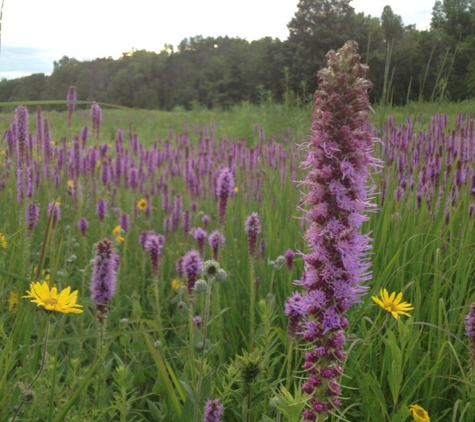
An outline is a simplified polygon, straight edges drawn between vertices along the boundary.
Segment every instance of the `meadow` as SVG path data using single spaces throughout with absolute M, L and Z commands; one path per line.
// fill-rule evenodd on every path
M 30 104 L 24 169 L 17 163 L 18 109 L 0 115 L 0 131 L 5 132 L 0 147 L 0 421 L 203 421 L 204 406 L 224 407 L 222 421 L 301 421 L 307 398 L 302 389 L 305 342 L 289 334 L 284 302 L 299 288 L 292 282 L 301 278 L 307 245 L 303 237 L 307 225 L 301 205 L 305 169 L 300 167 L 304 152 L 299 146 L 308 140 L 312 106 L 291 108 L 276 104 L 242 105 L 228 112 L 202 110 L 163 112 L 102 108 L 100 117 L 92 117 L 89 109 L 75 110 L 68 125 L 68 112 L 42 112 Z M 454 104 L 412 104 L 397 109 L 376 107 L 368 128 L 375 138 L 374 154 L 383 161 L 383 167 L 371 174 L 376 209 L 361 228 L 372 238 L 370 254 L 372 276 L 361 302 L 349 309 L 344 374 L 340 380 L 342 407 L 328 412 L 328 421 L 413 421 L 409 406 L 416 404 L 429 411 L 431 422 L 475 420 L 475 358 L 463 322 L 475 297 L 474 277 L 475 131 L 470 115 L 474 102 Z M 70 313 L 49 312 L 32 302 L 32 285 L 45 281 L 50 288 L 77 290 L 77 305 Z M 371 299 L 383 289 L 400 294 L 414 308 L 397 319 Z M 112 292 L 89 290 L 101 271 L 100 262 L 117 275 Z

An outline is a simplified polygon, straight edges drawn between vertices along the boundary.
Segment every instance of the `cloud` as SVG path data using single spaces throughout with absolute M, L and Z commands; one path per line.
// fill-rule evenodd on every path
M 23 47 L 4 45 L 2 43 L 0 53 L 0 79 L 6 78 L 7 79 L 16 78 L 29 75 L 33 73 L 43 73 L 48 75 L 52 73 L 53 69 L 53 61 L 59 59 L 54 57 L 48 49 L 33 47 Z

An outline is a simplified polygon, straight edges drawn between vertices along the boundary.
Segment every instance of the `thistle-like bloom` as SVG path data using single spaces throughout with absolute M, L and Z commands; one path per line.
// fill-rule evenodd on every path
M 54 229 L 56 226 L 57 222 L 60 218 L 60 205 L 59 201 L 54 201 L 50 203 L 49 203 L 48 207 L 47 212 L 48 217 L 50 217 L 52 212 L 53 213 L 52 222 L 52 228 Z
M 190 250 L 183 258 L 183 271 L 187 278 L 187 287 L 188 293 L 192 293 L 191 292 L 194 286 L 202 269 L 203 263 L 198 252 L 194 250 Z
M 208 240 L 209 243 L 212 249 L 213 259 L 217 261 L 218 259 L 218 253 L 219 247 L 223 247 L 225 243 L 225 239 L 223 235 L 217 230 L 215 230 L 209 235 Z
M 99 218 L 100 221 L 102 222 L 104 219 L 107 213 L 107 202 L 102 198 L 100 198 L 96 203 L 96 213 Z
M 27 205 L 25 213 L 25 217 L 27 228 L 27 236 L 30 237 L 34 228 L 36 225 L 38 221 L 39 217 L 39 207 L 37 203 L 36 202 L 32 202 Z
M 380 289 L 380 298 L 372 296 L 373 301 L 386 311 L 391 313 L 393 317 L 397 320 L 400 315 L 410 316 L 409 311 L 414 309 L 410 303 L 406 302 L 402 302 L 402 292 L 396 296 L 396 292 L 394 292 L 389 295 L 387 289 Z
M 85 217 L 81 217 L 79 221 L 78 222 L 78 228 L 82 235 L 82 236 L 86 236 L 89 225 L 88 221 Z
M 77 99 L 76 88 L 75 86 L 70 86 L 66 97 L 66 101 L 71 101 L 71 103 L 67 102 L 68 118 L 68 126 L 70 126 L 71 125 L 72 115 L 76 107 L 76 104 L 74 103 Z
M 410 410 L 411 412 L 415 422 L 430 422 L 430 418 L 428 412 L 420 406 L 418 405 L 410 405 Z
M 245 222 L 245 231 L 247 235 L 248 239 L 248 250 L 250 255 L 254 257 L 256 256 L 257 237 L 261 230 L 261 224 L 259 216 L 255 211 L 249 216 L 248 216 Z
M 219 174 L 217 178 L 216 193 L 218 200 L 218 222 L 220 225 L 224 224 L 225 220 L 227 205 L 228 198 L 233 194 L 234 183 L 234 177 L 232 173 L 228 167 L 224 167 Z
M 221 417 L 223 413 L 224 409 L 224 406 L 219 404 L 219 399 L 213 399 L 215 400 L 208 399 L 205 405 L 204 412 L 203 422 L 221 422 Z
M 295 333 L 295 329 L 309 344 L 303 367 L 307 371 L 308 379 L 301 388 L 309 397 L 309 408 L 302 413 L 305 420 L 315 420 L 320 414 L 325 415 L 329 410 L 340 406 L 338 380 L 343 371 L 339 365 L 344 359 L 345 330 L 349 324 L 344 313 L 358 301 L 367 288 L 361 284 L 371 279 L 370 264 L 364 255 L 370 247 L 371 238 L 358 232 L 367 217 L 362 214 L 369 208 L 375 208 L 367 199 L 368 168 L 380 164 L 371 154 L 373 142 L 372 133 L 366 129 L 370 107 L 368 93 L 372 85 L 365 77 L 368 68 L 360 63 L 356 43 L 349 41 L 338 52 L 330 51 L 327 55 L 327 68 L 318 72 L 319 87 L 314 96 L 313 120 L 311 128 L 311 138 L 306 147 L 308 154 L 301 166 L 309 171 L 303 184 L 308 188 L 302 200 L 302 208 L 307 210 L 306 219 L 309 227 L 304 235 L 311 252 L 303 256 L 304 270 L 301 279 L 295 283 L 306 289 L 301 293 L 294 293 L 287 302 L 285 311 L 289 318 L 289 334 Z
M 90 287 L 91 293 L 91 299 L 97 303 L 96 308 L 101 312 L 105 312 L 109 303 L 115 292 L 116 282 L 116 275 L 115 268 L 116 262 L 114 258 L 115 253 L 113 243 L 107 238 L 97 243 L 96 248 L 96 254 Z
M 48 284 L 45 280 L 41 282 L 30 283 L 30 289 L 23 298 L 27 298 L 31 299 L 31 302 L 43 307 L 46 311 L 64 313 L 82 313 L 82 305 L 77 304 L 77 299 L 78 291 L 76 290 L 71 293 L 71 289 L 69 286 L 58 293 L 56 286 L 50 289 Z

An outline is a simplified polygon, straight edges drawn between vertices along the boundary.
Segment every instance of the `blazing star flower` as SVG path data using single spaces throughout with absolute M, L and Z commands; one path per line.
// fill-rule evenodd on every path
M 86 236 L 89 225 L 88 221 L 85 217 L 81 217 L 78 222 L 78 228 L 82 235 L 82 236 Z
M 410 410 L 411 412 L 415 422 L 430 422 L 430 418 L 428 412 L 420 406 L 418 405 L 410 405 Z
M 261 224 L 259 216 L 255 211 L 249 216 L 248 216 L 245 222 L 245 231 L 248 237 L 248 251 L 251 256 L 255 256 L 256 254 L 257 237 L 261 230 Z
M 122 229 L 120 225 L 117 225 L 113 230 L 113 234 L 117 242 L 120 243 L 124 241 L 125 239 L 122 235 Z
M 102 222 L 104 219 L 107 213 L 107 202 L 102 198 L 100 198 L 96 203 L 96 213 L 98 216 L 100 221 Z
M 30 289 L 23 298 L 27 298 L 31 299 L 31 302 L 43 307 L 46 311 L 64 313 L 82 313 L 82 305 L 77 304 L 77 299 L 78 291 L 76 290 L 71 293 L 71 289 L 69 286 L 58 293 L 56 286 L 50 289 L 46 281 L 30 283 Z
M 190 250 L 183 258 L 183 271 L 187 278 L 187 287 L 188 293 L 191 293 L 201 271 L 203 263 L 198 252 L 194 250 Z
M 137 203 L 137 207 L 140 211 L 144 211 L 148 208 L 148 204 L 147 200 L 142 198 Z
M 219 399 L 213 399 L 215 400 L 208 399 L 206 403 L 205 404 L 203 422 L 221 422 L 221 417 L 223 413 L 225 407 L 219 404 Z
M 116 264 L 114 247 L 112 242 L 107 238 L 97 243 L 96 248 L 96 254 L 90 287 L 91 293 L 91 299 L 97 303 L 96 308 L 101 312 L 106 312 L 108 303 L 115 293 L 116 277 L 116 273 L 115 268 Z
M 28 237 L 30 237 L 34 228 L 36 225 L 38 221 L 39 217 L 39 206 L 34 201 L 33 203 L 29 203 L 26 208 L 25 214 L 25 218 L 27 227 L 27 233 Z
M 52 229 L 53 227 L 53 230 L 56 226 L 57 222 L 60 218 L 60 204 L 58 199 L 57 201 L 50 202 L 48 206 L 47 213 L 48 217 L 50 216 L 53 211 Z
M 218 222 L 220 225 L 224 224 L 226 215 L 227 203 L 229 197 L 233 194 L 234 184 L 234 177 L 231 171 L 228 167 L 224 167 L 220 172 L 217 179 L 216 195 L 218 199 Z
M 387 289 L 380 289 L 380 298 L 372 296 L 373 301 L 386 311 L 391 313 L 396 320 L 398 319 L 400 315 L 410 316 L 409 311 L 414 309 L 410 303 L 406 302 L 401 303 L 402 297 L 402 293 L 399 293 L 396 297 L 396 293 L 394 292 L 389 295 Z

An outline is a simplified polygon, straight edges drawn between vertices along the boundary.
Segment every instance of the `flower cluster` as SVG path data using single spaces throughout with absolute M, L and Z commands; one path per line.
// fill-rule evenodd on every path
M 115 253 L 113 243 L 107 238 L 97 243 L 96 248 L 96 254 L 90 287 L 91 293 L 91 299 L 96 302 L 96 307 L 99 312 L 103 313 L 107 311 L 107 307 L 115 292 L 116 282 L 116 272 L 117 260 L 115 257 Z
M 338 52 L 330 51 L 327 55 L 327 67 L 319 72 L 319 87 L 314 96 L 314 108 L 311 139 L 307 146 L 308 156 L 300 165 L 309 171 L 303 184 L 310 188 L 302 201 L 303 206 L 308 207 L 306 218 L 310 226 L 304 235 L 311 252 L 303 256 L 304 270 L 301 280 L 294 283 L 306 289 L 302 293 L 296 292 L 287 302 L 285 310 L 289 317 L 289 331 L 300 334 L 309 344 L 303 367 L 307 372 L 308 378 L 301 388 L 309 397 L 310 408 L 303 411 L 304 419 L 312 421 L 332 408 L 340 406 L 340 390 L 337 381 L 343 371 L 340 365 L 344 358 L 345 330 L 349 324 L 345 314 L 350 307 L 359 301 L 366 288 L 361 284 L 371 278 L 370 264 L 365 257 L 371 238 L 358 232 L 366 218 L 363 214 L 371 206 L 367 197 L 368 166 L 379 164 L 371 155 L 373 139 L 370 132 L 364 129 L 368 116 L 369 105 L 368 92 L 372 84 L 364 78 L 368 67 L 361 64 L 355 42 L 349 41 Z

